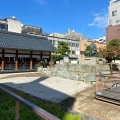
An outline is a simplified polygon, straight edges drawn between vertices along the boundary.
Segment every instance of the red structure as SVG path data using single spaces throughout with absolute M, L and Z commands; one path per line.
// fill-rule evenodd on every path
M 113 26 L 108 26 L 106 29 L 106 44 L 107 44 L 113 39 L 120 39 L 120 25 L 117 25 Z

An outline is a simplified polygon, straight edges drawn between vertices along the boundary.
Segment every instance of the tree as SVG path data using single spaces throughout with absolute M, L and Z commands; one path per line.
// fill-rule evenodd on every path
M 106 47 L 107 48 L 99 48 L 100 54 L 101 56 L 105 58 L 108 62 L 109 64 L 113 59 L 115 61 L 116 58 L 120 57 L 120 40 L 116 39 L 114 39 L 110 41 Z
M 120 40 L 118 39 L 114 39 L 110 41 L 106 47 L 109 48 L 119 48 L 120 46 Z
M 70 57 L 69 56 L 70 52 L 71 52 L 67 43 L 62 41 L 63 42 L 59 42 L 58 44 L 58 48 L 52 56 L 51 55 L 52 58 L 55 62 L 60 60 L 64 58 L 66 56 Z
M 98 51 L 97 50 L 96 43 L 95 45 L 93 41 L 91 44 L 92 45 L 86 45 L 85 54 L 86 57 L 97 57 L 98 55 Z
M 85 56 L 89 56 L 90 46 L 90 45 L 87 46 L 86 44 L 85 55 Z

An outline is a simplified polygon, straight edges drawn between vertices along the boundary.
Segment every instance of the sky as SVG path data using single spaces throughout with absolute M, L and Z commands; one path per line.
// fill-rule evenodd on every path
M 11 16 L 15 16 L 23 24 L 35 26 L 42 27 L 44 33 L 53 33 L 58 32 L 56 33 L 66 34 L 66 33 L 68 29 L 73 30 L 76 32 L 82 33 L 83 36 L 92 39 L 99 38 L 106 34 L 106 28 L 108 20 L 108 8 L 110 0 L 0 0 L 0 19 L 8 18 Z

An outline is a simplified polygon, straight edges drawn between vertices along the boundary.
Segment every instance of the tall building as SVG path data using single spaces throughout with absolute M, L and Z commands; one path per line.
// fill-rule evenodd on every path
M 110 0 L 109 10 L 108 8 L 109 12 L 108 13 L 108 27 L 106 29 L 106 42 L 108 45 L 109 41 L 111 41 L 113 39 L 120 39 L 120 0 Z
M 77 36 L 74 35 L 78 33 L 74 32 L 73 30 L 70 34 L 70 32 L 68 32 L 65 34 L 56 33 L 52 33 L 48 35 L 48 41 L 49 39 L 51 43 L 57 48 L 58 47 L 58 43 L 61 41 L 67 42 L 70 49 L 71 50 L 70 57 L 71 61 L 72 59 L 75 60 L 73 59 L 78 59 L 78 55 L 80 55 L 80 38 L 79 36 L 79 40 Z
M 109 16 L 108 25 L 111 26 L 109 25 L 113 26 L 118 25 L 120 24 L 120 0 L 110 0 L 109 13 L 108 18 Z
M 21 26 L 22 26 L 21 22 L 17 20 L 13 15 L 12 17 L 4 19 L 0 19 L 0 30 L 9 31 L 10 32 L 21 33 Z
M 93 41 L 97 41 L 95 42 L 100 43 L 106 44 L 106 36 L 105 35 L 101 37 L 96 39 L 93 39 Z

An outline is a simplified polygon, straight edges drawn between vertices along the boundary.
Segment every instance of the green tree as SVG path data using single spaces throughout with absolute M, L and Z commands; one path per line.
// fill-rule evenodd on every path
M 90 45 L 87 46 L 86 44 L 85 55 L 86 56 L 90 55 L 89 54 L 90 49 Z
M 86 45 L 85 54 L 86 57 L 98 57 L 99 54 L 97 50 L 96 43 L 95 45 L 93 41 L 91 44 L 92 45 Z
M 63 42 L 59 42 L 58 44 L 58 48 L 52 56 L 51 56 L 54 61 L 54 62 L 58 61 L 62 59 L 66 56 L 70 57 L 69 56 L 70 52 L 71 52 L 69 47 L 67 43 L 62 41 Z
M 109 48 L 119 48 L 120 46 L 120 40 L 118 39 L 114 39 L 110 41 L 106 47 Z

